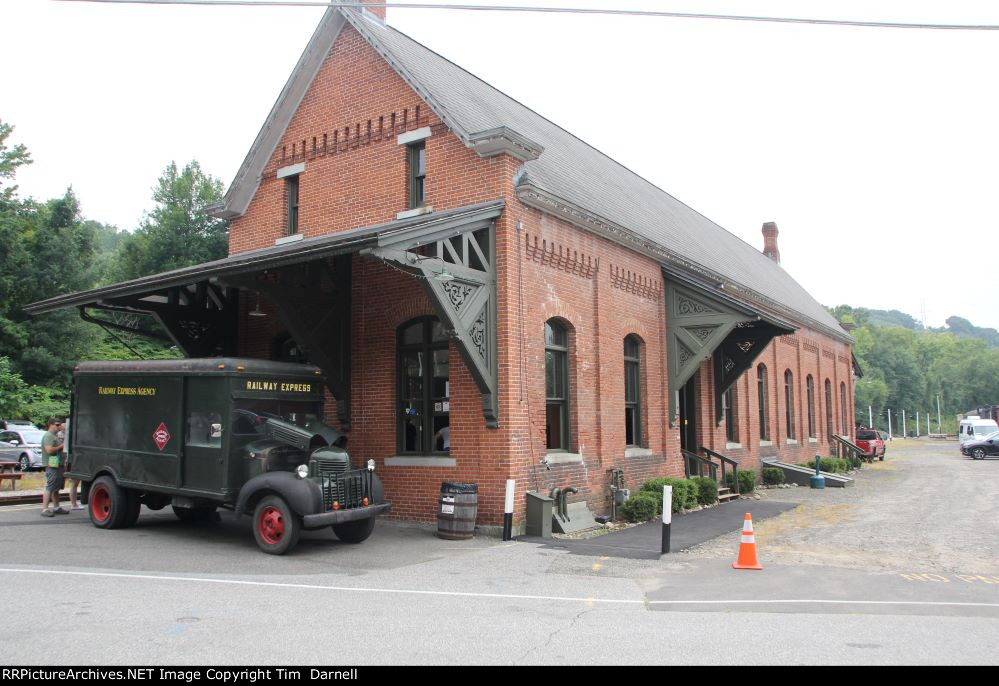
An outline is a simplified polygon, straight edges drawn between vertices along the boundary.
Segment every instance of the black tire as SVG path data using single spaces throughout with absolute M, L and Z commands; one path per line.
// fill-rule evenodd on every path
M 21 472 L 26 473 L 30 471 L 30 459 L 28 455 L 21 455 L 18 461 L 18 465 Z
M 111 476 L 101 476 L 91 485 L 88 509 L 91 521 L 96 527 L 106 529 L 114 529 L 121 528 L 129 515 L 130 500 L 129 493 L 118 485 Z
M 213 520 L 217 508 L 215 506 L 192 508 L 184 508 L 173 506 L 172 508 L 174 513 L 181 521 L 188 522 L 204 522 Z
M 336 535 L 342 542 L 355 544 L 362 542 L 368 538 L 373 531 L 375 523 L 375 517 L 370 517 L 366 519 L 358 520 L 335 525 L 331 527 Z
M 976 448 L 972 450 L 972 457 L 977 460 L 985 458 L 985 452 L 983 448 Z
M 254 511 L 252 527 L 255 539 L 259 548 L 266 553 L 276 555 L 282 555 L 290 550 L 297 544 L 302 526 L 300 518 L 291 509 L 282 497 L 271 495 L 260 500 Z

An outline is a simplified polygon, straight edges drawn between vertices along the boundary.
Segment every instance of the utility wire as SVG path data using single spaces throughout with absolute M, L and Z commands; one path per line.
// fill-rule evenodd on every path
M 899 29 L 987 31 L 999 31 L 999 25 L 989 24 L 963 24 L 915 23 L 759 16 L 612 9 L 539 7 L 418 3 L 386 3 L 365 3 L 367 7 L 401 9 L 429 9 L 475 11 L 634 16 L 754 22 Z M 282 6 L 295 7 L 313 7 L 358 8 L 358 4 L 351 2 L 325 2 L 318 0 L 293 0 L 286 2 L 275 0 L 56 0 L 62 2 L 74 2 L 120 4 L 274 7 Z

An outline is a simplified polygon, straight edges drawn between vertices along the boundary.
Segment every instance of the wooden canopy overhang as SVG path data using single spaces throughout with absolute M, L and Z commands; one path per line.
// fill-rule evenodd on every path
M 236 254 L 219 260 L 32 303 L 24 311 L 35 315 L 75 306 L 85 320 L 113 328 L 121 325 L 94 318 L 88 311 L 149 315 L 157 321 L 172 341 L 188 358 L 237 355 L 240 291 L 254 291 L 268 300 L 307 359 L 324 370 L 327 385 L 337 402 L 342 427 L 350 429 L 351 255 L 356 253 L 390 263 L 417 278 L 449 332 L 481 391 L 484 418 L 488 427 L 498 426 L 498 391 L 495 244 L 495 219 L 502 213 L 506 202 L 498 200 L 322 236 L 282 242 L 272 247 Z
M 674 425 L 678 417 L 679 393 L 704 361 L 713 359 L 716 423 L 720 424 L 724 415 L 724 395 L 731 385 L 747 370 L 770 341 L 777 336 L 793 333 L 797 328 L 760 309 L 726 294 L 722 288 L 664 266 L 663 273 L 666 286 L 666 320 L 670 426 Z

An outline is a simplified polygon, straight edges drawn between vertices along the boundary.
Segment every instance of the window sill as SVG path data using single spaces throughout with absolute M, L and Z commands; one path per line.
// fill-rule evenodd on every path
M 818 438 L 810 437 L 808 440 L 809 443 L 819 443 L 819 439 Z
M 455 458 L 439 456 L 393 456 L 385 459 L 385 467 L 399 466 L 418 467 L 456 467 L 456 462 Z
M 743 447 L 741 443 L 727 442 L 725 446 L 727 450 L 728 449 L 742 449 L 742 446 Z
M 559 452 L 561 453 L 550 453 L 545 456 L 545 460 L 549 465 L 570 464 L 583 464 L 583 458 L 581 454 L 567 453 Z
M 765 441 L 761 440 L 758 444 L 762 447 L 765 447 L 772 446 L 774 442 L 770 441 Z
M 786 439 L 786 444 L 789 445 L 798 445 L 798 441 L 795 439 Z
M 653 453 L 652 449 L 636 446 L 635 446 L 625 448 L 625 458 L 651 456 Z
M 409 218 L 431 213 L 433 212 L 433 205 L 426 205 L 420 207 L 404 211 L 397 213 L 397 220 Z

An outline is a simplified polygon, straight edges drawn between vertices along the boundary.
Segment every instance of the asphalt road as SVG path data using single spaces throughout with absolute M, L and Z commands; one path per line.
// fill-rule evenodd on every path
M 0 615 L 5 664 L 166 664 L 170 665 L 317 664 L 994 664 L 999 662 L 999 543 L 993 486 L 999 463 L 961 460 L 953 443 L 890 445 L 888 462 L 863 471 L 851 491 L 792 489 L 764 492 L 764 498 L 799 500 L 799 508 L 760 523 L 756 531 L 763 571 L 733 571 L 739 533 L 728 534 L 685 553 L 654 560 L 585 556 L 531 543 L 507 543 L 485 537 L 459 542 L 438 540 L 429 528 L 380 521 L 371 540 L 356 546 L 339 543 L 331 533 L 307 533 L 292 555 L 273 558 L 257 551 L 246 519 L 199 525 L 178 522 L 169 512 L 143 512 L 136 527 L 121 531 L 97 531 L 81 512 L 54 519 L 39 518 L 37 508 L 0 508 L 0 575 L 8 591 Z M 968 529 L 927 546 L 934 529 L 910 528 L 902 519 L 925 525 L 924 514 L 949 515 L 945 530 Z M 941 482 L 952 496 L 946 505 L 912 503 Z M 741 526 L 742 511 L 732 504 L 733 532 Z M 871 540 L 883 549 L 877 565 L 872 563 Z

